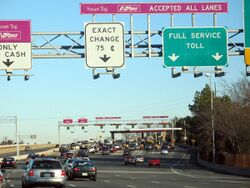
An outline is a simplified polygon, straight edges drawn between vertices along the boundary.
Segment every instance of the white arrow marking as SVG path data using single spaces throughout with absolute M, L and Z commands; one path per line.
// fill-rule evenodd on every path
M 219 53 L 215 53 L 217 54 L 211 56 L 217 61 L 218 61 L 224 56 L 219 54 Z
M 171 56 L 167 56 L 174 62 L 180 57 L 178 56 L 176 56 L 175 52 L 174 54 L 173 52 Z

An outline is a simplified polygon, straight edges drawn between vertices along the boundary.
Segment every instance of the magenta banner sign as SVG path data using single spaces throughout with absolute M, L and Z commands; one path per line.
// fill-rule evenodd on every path
M 198 2 L 196 3 L 81 3 L 80 6 L 80 13 L 83 14 L 144 14 L 161 14 L 194 13 L 227 13 L 228 11 L 228 2 Z
M 29 20 L 0 20 L 0 42 L 3 43 L 13 42 L 17 43 L 26 42 L 31 42 L 31 21 Z

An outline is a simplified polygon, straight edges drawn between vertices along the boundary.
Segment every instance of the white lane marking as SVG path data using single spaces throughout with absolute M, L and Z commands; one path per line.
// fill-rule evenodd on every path
M 160 182 L 158 181 L 151 181 L 151 182 L 156 184 L 160 184 Z
M 184 188 L 195 188 L 197 187 L 191 186 L 184 186 Z
M 173 172 L 161 172 L 147 171 L 119 171 L 105 170 L 99 170 L 98 173 L 112 173 L 127 174 L 131 174 L 129 173 L 138 174 L 173 174 Z
M 118 174 L 114 175 L 117 177 L 121 177 L 122 176 Z
M 131 177 L 128 179 L 135 180 L 137 179 L 133 177 Z
M 136 188 L 136 186 L 132 185 L 127 185 L 128 188 Z
M 76 187 L 76 185 L 72 184 L 68 184 L 68 186 L 72 187 Z
M 10 184 L 10 187 L 15 187 L 15 185 L 14 184 Z
M 110 183 L 112 182 L 108 180 L 104 180 L 105 183 Z

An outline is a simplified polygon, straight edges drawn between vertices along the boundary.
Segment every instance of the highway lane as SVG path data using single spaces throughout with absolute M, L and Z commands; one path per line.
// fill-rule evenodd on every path
M 191 160 L 189 160 L 190 155 L 188 151 L 178 149 L 174 152 L 170 152 L 168 156 L 160 156 L 158 152 L 152 152 L 148 153 L 146 152 L 136 151 L 135 154 L 140 153 L 145 155 L 146 160 L 153 157 L 161 157 L 162 161 L 161 167 L 148 167 L 147 163 L 140 166 L 130 165 L 124 165 L 123 156 L 119 153 L 110 156 L 92 155 L 90 157 L 96 165 L 98 172 L 97 181 L 95 182 L 89 180 L 79 179 L 72 181 L 67 181 L 67 187 L 85 188 L 86 187 L 92 188 L 96 187 L 101 188 L 162 188 L 170 187 L 173 188 L 209 188 L 213 187 L 216 188 L 250 188 L 250 178 L 248 178 L 237 176 L 222 174 L 209 171 L 201 167 Z M 21 187 L 21 179 L 22 169 L 24 162 L 17 167 L 17 169 L 8 169 L 5 175 L 7 179 L 8 185 L 7 187 Z

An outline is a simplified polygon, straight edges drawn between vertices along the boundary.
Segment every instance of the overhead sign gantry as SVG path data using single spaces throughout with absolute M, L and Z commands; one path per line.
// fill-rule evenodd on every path
M 147 57 L 150 58 L 163 57 L 169 61 L 178 63 L 183 55 L 181 56 L 176 53 L 167 53 L 167 49 L 163 50 L 163 45 L 167 47 L 167 44 L 161 42 L 164 30 L 153 30 L 151 27 L 151 14 L 169 14 L 170 18 L 170 24 L 167 28 L 176 28 L 174 24 L 174 15 L 179 14 L 190 14 L 191 22 L 191 29 L 200 28 L 195 23 L 195 16 L 199 14 L 211 14 L 213 17 L 213 23 L 211 28 L 217 28 L 217 14 L 228 13 L 228 2 L 200 2 L 190 3 L 186 2 L 168 3 L 167 2 L 147 3 L 80 3 L 80 13 L 85 14 L 92 15 L 92 22 L 86 22 L 85 25 L 90 25 L 84 31 L 70 32 L 36 32 L 32 33 L 32 55 L 32 59 L 86 58 L 86 65 L 93 70 L 93 78 L 97 78 L 102 74 L 109 74 L 118 79 L 119 74 L 115 73 L 115 69 L 121 68 L 125 63 L 125 58 L 143 58 Z M 202 66 L 206 66 L 206 70 L 199 70 L 202 72 L 215 73 L 215 75 L 224 75 L 216 73 L 223 73 L 222 68 L 226 63 L 227 54 L 233 56 L 245 55 L 245 61 L 248 68 L 249 50 L 249 34 L 248 30 L 249 16 L 249 1 L 243 0 L 245 4 L 245 43 L 239 40 L 243 37 L 238 37 L 243 34 L 243 29 L 226 29 L 228 35 L 227 38 L 228 43 L 219 46 L 222 48 L 227 48 L 228 52 L 216 52 L 209 54 L 209 58 L 212 58 L 212 63 L 208 64 L 201 60 L 201 64 L 180 64 L 183 73 L 193 73 L 195 78 L 197 74 L 198 76 L 196 67 Z M 1 76 L 13 76 L 9 70 L 20 70 L 19 69 L 27 70 L 31 69 L 31 56 L 29 63 L 25 64 L 26 60 L 20 61 L 4 57 L 0 62 L 0 70 L 8 70 L 7 74 Z M 89 41 L 95 37 L 102 35 L 109 37 L 109 34 L 119 37 L 119 41 L 110 46 L 97 40 Z M 145 21 L 146 30 L 137 30 L 134 18 L 136 14 L 146 14 Z M 117 21 L 116 14 L 128 15 L 129 19 L 126 23 Z M 180 68 L 176 65 L 169 64 L 172 70 L 172 77 L 176 77 L 181 74 L 175 70 Z M 102 22 L 102 17 L 96 15 L 108 14 L 112 15 L 112 19 L 108 22 Z M 97 24 L 113 24 L 114 30 L 105 34 L 106 27 Z M 16 46 L 9 47 L 5 46 L 4 49 L 14 52 Z M 196 48 L 198 53 L 206 45 L 196 45 Z M 93 27 L 99 27 L 103 32 L 98 33 L 93 31 Z M 26 59 L 31 55 L 31 50 L 25 52 Z M 177 46 L 177 42 L 182 40 L 177 39 L 173 41 L 173 46 Z M 96 69 L 105 69 L 106 72 L 98 73 Z M 0 32 L 4 32 L 5 27 L 0 24 Z M 191 59 L 198 59 L 196 55 L 188 57 Z M 192 66 L 193 71 L 187 71 L 188 66 Z M 194 48 L 193 43 L 188 46 Z M 31 44 L 31 39 L 26 42 Z M 62 40 L 65 44 L 59 44 Z M 15 56 L 21 56 L 18 52 Z M 201 43 L 197 39 L 196 43 Z M 126 25 L 127 30 L 123 29 Z M 168 61 L 165 66 L 169 65 Z M 212 43 L 212 40 L 207 41 Z M 0 55 L 2 58 L 2 51 Z M 92 48 L 94 46 L 97 48 Z

